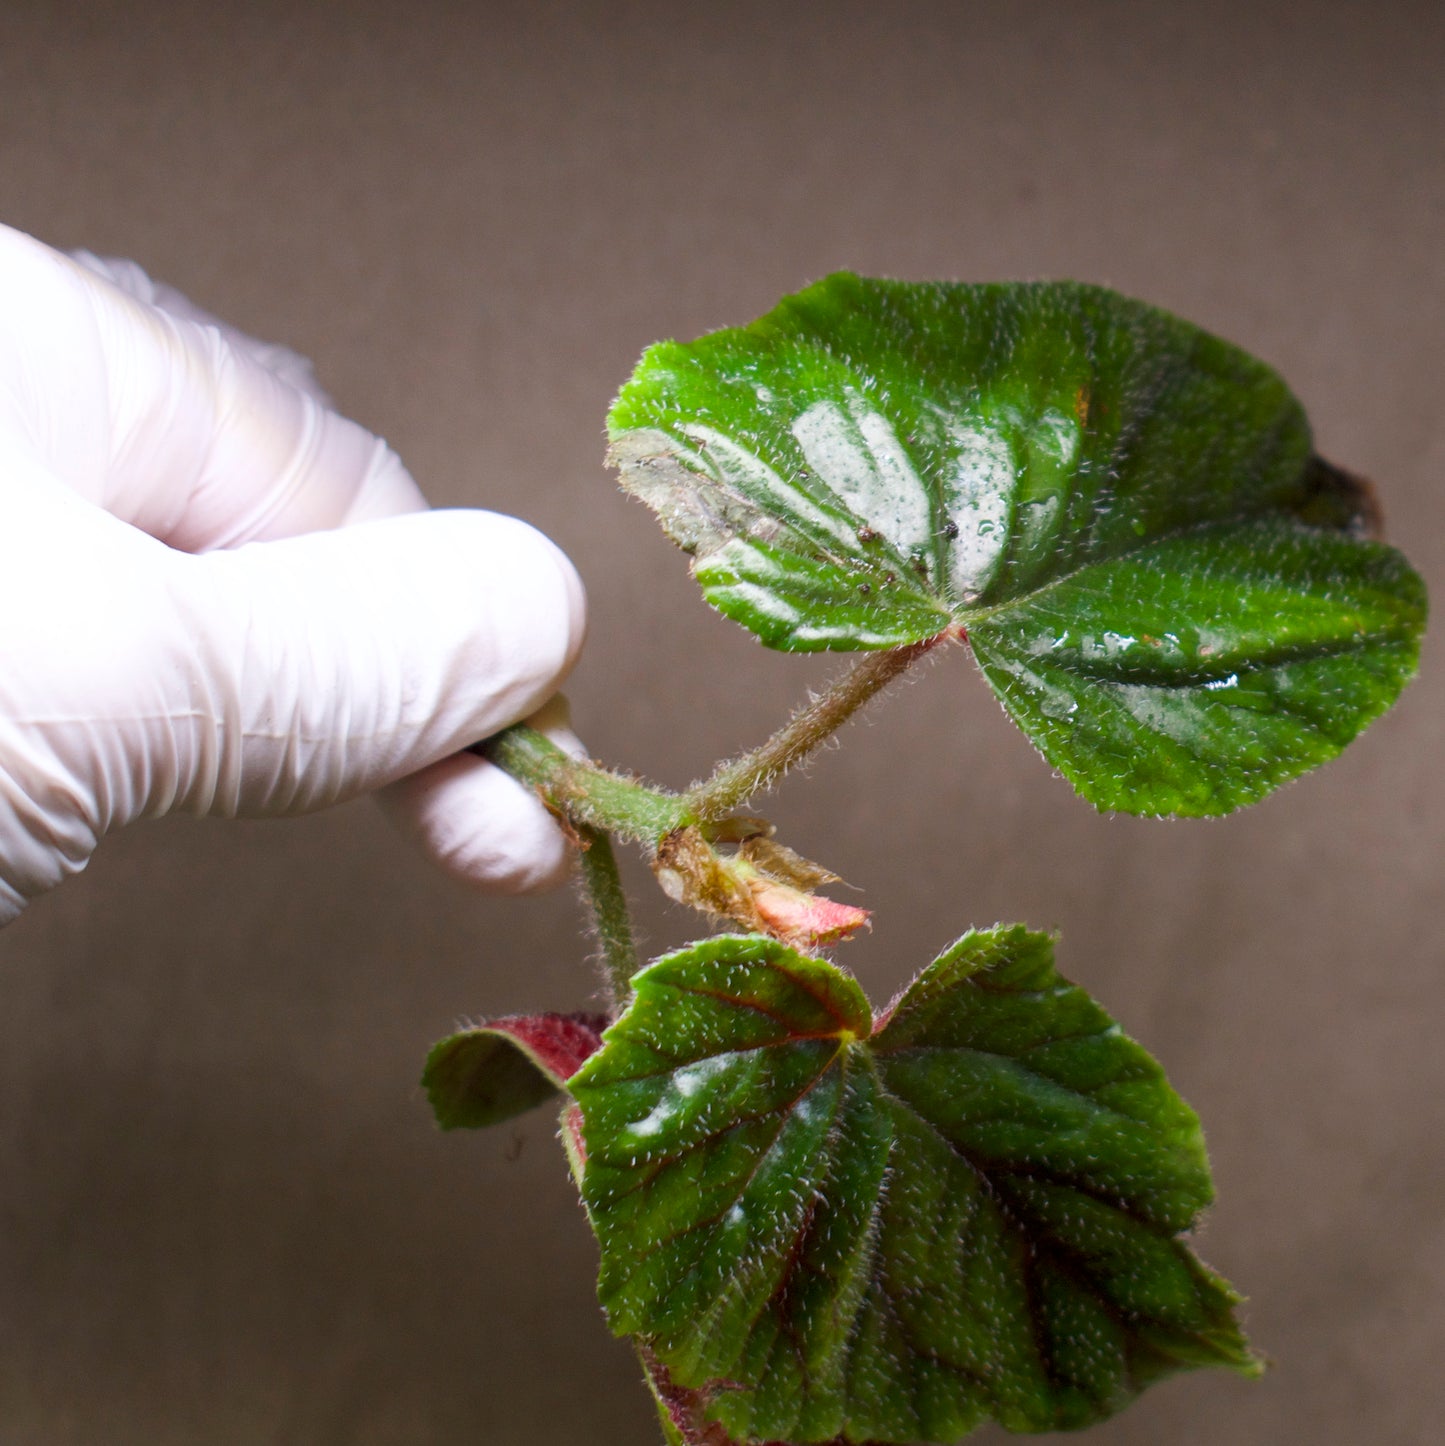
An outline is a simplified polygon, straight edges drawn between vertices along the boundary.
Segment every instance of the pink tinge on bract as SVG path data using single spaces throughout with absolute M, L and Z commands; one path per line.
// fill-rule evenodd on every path
M 747 881 L 757 913 L 772 933 L 788 942 L 814 945 L 842 941 L 870 923 L 870 911 L 796 889 L 790 885 L 757 875 Z

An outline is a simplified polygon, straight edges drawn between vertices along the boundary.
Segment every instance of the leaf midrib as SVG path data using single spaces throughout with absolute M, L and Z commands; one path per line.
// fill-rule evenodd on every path
M 1306 533 L 1351 539 L 1345 530 L 1318 527 L 1302 521 L 1287 507 L 1278 505 L 1197 522 L 1151 534 L 1116 551 L 1088 558 L 1066 572 L 1034 587 L 999 602 L 981 607 L 956 609 L 953 614 L 956 620 L 970 627 L 1015 609 L 1033 606 L 1040 598 L 1095 568 L 1127 561 L 1161 543 L 1188 538 L 1191 534 L 1247 527 L 1251 525 L 1278 522 Z
M 836 1277 L 835 1300 L 856 1289 L 857 1305 L 836 1349 L 844 1357 L 843 1376 L 848 1378 L 872 1287 L 902 1336 L 907 1340 L 910 1356 L 923 1355 L 980 1390 L 988 1398 L 993 1415 L 998 1405 L 996 1381 L 919 1347 L 897 1310 L 897 1301 L 876 1266 L 883 1241 L 878 1224 L 887 1189 L 880 1189 L 870 1203 L 869 1221 L 863 1232 L 866 1246 L 855 1253 L 850 1271 Z M 914 1104 L 888 1087 L 879 1068 L 879 1057 L 862 1041 L 839 1052 L 864 1051 L 878 1090 L 878 1107 L 890 1104 L 922 1124 L 976 1178 L 985 1196 L 1017 1237 L 1032 1249 L 1042 1249 L 1084 1284 L 1106 1312 L 1123 1322 L 1123 1313 L 1084 1276 L 1080 1277 L 1074 1262 L 1051 1234 L 1036 1240 L 1013 1206 L 999 1195 L 990 1172 L 973 1155 L 950 1138 Z M 1100 1192 L 1072 1177 L 1059 1175 L 1042 1167 L 998 1167 L 993 1173 L 1042 1180 L 1074 1191 L 1125 1216 L 1156 1237 L 1165 1234 L 1161 1227 L 1120 1198 Z M 1040 1364 L 1053 1385 L 1061 1384 L 1039 1334 L 1040 1312 L 1030 1303 L 1027 1311 Z M 759 1324 L 792 1278 L 786 1273 L 750 1318 L 742 1340 L 751 1340 Z M 1108 1106 L 1099 1106 L 1071 1087 L 1064 1087 L 1101 1111 L 1118 1114 Z M 814 1220 L 810 1214 L 793 1245 L 795 1250 Z M 830 1155 L 818 1178 L 825 1178 L 832 1170 L 835 1156 Z M 1137 1391 L 1131 1368 L 1125 1372 L 1126 1389 Z M 799 1353 L 798 1366 L 805 1379 L 811 1374 Z M 896 1147 L 896 1136 L 889 1143 L 889 1157 Z M 847 1091 L 839 1090 L 840 1111 Z M 837 1055 L 827 1068 L 839 1062 Z M 827 1071 L 820 1071 L 813 1084 Z
M 1012 1205 L 999 1194 L 994 1182 L 997 1175 L 1033 1179 L 1071 1190 L 1122 1215 L 1155 1237 L 1164 1237 L 1169 1231 L 1121 1196 L 1107 1192 L 1074 1175 L 1059 1172 L 1043 1165 L 989 1164 L 950 1137 L 913 1102 L 890 1087 L 883 1077 L 882 1059 L 864 1040 L 842 1045 L 788 1105 L 776 1109 L 779 1125 L 767 1147 L 760 1151 L 748 1175 L 723 1209 L 657 1241 L 657 1248 L 680 1239 L 694 1231 L 716 1225 L 740 1199 L 776 1143 L 798 1103 L 835 1067 L 846 1069 L 855 1053 L 864 1055 L 878 1091 L 878 1108 L 891 1106 L 911 1116 L 974 1176 L 986 1197 L 1018 1238 L 1034 1249 L 1043 1248 L 1067 1265 L 1067 1254 L 1051 1234 L 1037 1240 Z M 870 1287 L 875 1286 L 902 1329 L 892 1296 L 876 1266 L 883 1236 L 876 1227 L 887 1192 L 881 1188 L 869 1203 L 869 1221 L 863 1229 L 864 1247 L 853 1253 L 850 1268 L 835 1277 L 835 1300 L 857 1288 L 857 1305 L 836 1350 L 852 1359 Z M 1079 1099 L 1090 1110 L 1122 1120 L 1137 1128 L 1148 1124 L 1078 1089 L 1023 1067 L 1029 1074 Z M 792 1271 L 784 1271 L 771 1293 L 758 1304 L 741 1333 L 742 1342 L 751 1340 L 758 1326 L 792 1280 Z M 796 1253 L 813 1227 L 815 1216 L 807 1213 L 793 1235 L 791 1249 Z M 986 1391 L 994 1399 L 989 1381 L 950 1362 L 939 1362 Z M 1018 1064 L 1016 1056 L 972 1047 L 938 1046 Z M 814 1179 L 824 1181 L 836 1165 L 836 1148 L 821 1160 Z M 695 1150 L 740 1124 L 754 1122 L 764 1114 L 734 1121 L 688 1149 Z M 847 1099 L 847 1089 L 842 1087 L 827 1138 L 833 1137 Z M 1090 1293 L 1110 1312 L 1122 1319 L 1120 1312 L 1085 1278 Z M 1108 1031 L 1096 1031 L 1069 1038 L 1091 1038 Z M 800 1355 L 798 1364 L 806 1377 L 809 1373 Z M 889 1142 L 890 1158 L 896 1146 L 896 1137 Z M 1040 1351 L 1040 1361 L 1047 1367 L 1046 1354 Z M 1029 1310 L 1031 1322 L 1037 1319 L 1037 1311 Z M 916 1347 L 905 1329 L 912 1352 Z

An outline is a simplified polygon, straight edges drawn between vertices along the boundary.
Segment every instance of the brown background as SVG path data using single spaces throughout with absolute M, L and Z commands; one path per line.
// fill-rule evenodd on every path
M 51 242 L 131 255 L 234 322 L 308 352 L 342 405 L 393 441 L 437 503 L 510 509 L 549 531 L 577 559 L 593 598 L 593 639 L 570 687 L 579 727 L 597 754 L 677 785 L 764 732 L 828 665 L 768 655 L 697 602 L 681 560 L 600 469 L 604 408 L 646 342 L 750 319 L 785 292 L 836 267 L 916 278 L 1082 277 L 1160 302 L 1261 354 L 1287 375 L 1315 418 L 1321 451 L 1381 482 L 1391 532 L 1438 590 L 1442 577 L 1445 10 L 1437 4 L 1018 4 L 37 4 L 11 0 L 0 14 L 0 217 Z M 0 937 L 0 1446 L 432 1446 L 639 1446 L 656 1438 L 625 1349 L 608 1338 L 591 1300 L 594 1253 L 544 1112 L 490 1136 L 440 1137 L 414 1084 L 425 1047 L 461 1014 L 583 1004 L 592 988 L 571 900 L 476 900 L 431 875 L 365 802 L 294 824 L 161 823 L 108 842 L 91 869 Z M 1188 825 L 1101 818 L 1073 797 L 1006 722 L 961 653 L 936 666 L 774 801 L 784 836 L 864 886 L 879 927 L 847 956 L 878 998 L 970 921 L 1019 920 L 1064 932 L 1063 963 L 1157 1053 L 1207 1123 L 1220 1194 L 1202 1249 L 1252 1296 L 1247 1320 L 1277 1367 L 1258 1385 L 1208 1373 L 1168 1384 L 1089 1441 L 1185 1445 L 1434 1441 L 1445 1404 L 1440 926 L 1445 688 L 1433 639 L 1419 684 L 1340 761 L 1233 820 Z M 635 871 L 653 944 L 673 944 L 695 926 L 655 903 Z

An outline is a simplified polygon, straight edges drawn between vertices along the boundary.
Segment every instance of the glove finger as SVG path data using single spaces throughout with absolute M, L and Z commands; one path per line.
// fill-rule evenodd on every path
M 312 391 L 297 386 L 230 332 L 131 295 L 144 289 L 133 275 L 126 287 L 18 232 L 0 226 L 0 317 L 9 344 L 0 347 L 0 427 L 21 440 L 44 466 L 85 497 L 179 550 L 200 551 L 288 536 L 422 508 L 425 500 L 399 459 L 377 437 L 327 408 Z
M 72 260 L 138 301 L 155 307 L 178 319 L 217 329 L 232 347 L 248 354 L 288 384 L 312 396 L 323 406 L 334 410 L 334 402 L 319 383 L 310 360 L 280 343 L 263 341 L 237 329 L 198 305 L 177 289 L 153 278 L 136 261 L 117 257 L 103 257 L 79 248 L 68 253 Z
M 0 605 L 25 624 L 7 632 L 0 678 L 0 922 L 83 866 L 104 834 L 135 819 L 181 809 L 199 813 L 273 815 L 306 811 L 394 782 L 532 713 L 553 693 L 580 646 L 585 600 L 572 565 L 542 535 L 515 519 L 477 512 L 424 513 L 199 557 L 175 552 L 53 484 L 41 467 L 0 441 L 0 479 L 8 525 L 0 531 Z M 506 835 L 517 806 L 485 787 L 462 814 L 479 828 L 496 799 L 490 873 L 518 888 L 541 882 L 567 852 L 549 818 L 518 819 L 515 844 Z M 524 807 L 541 808 L 501 774 Z
M 564 880 L 575 858 L 575 849 L 563 827 L 532 790 L 473 752 L 451 756 L 382 790 L 376 797 L 393 823 L 444 871 L 472 887 L 495 893 L 524 894 L 552 888 Z M 575 757 L 585 757 L 585 750 L 571 730 L 566 700 L 559 693 L 525 721 Z
M 534 711 L 554 692 L 581 647 L 585 601 L 576 571 L 556 547 L 527 524 L 495 513 L 442 510 L 192 558 L 171 554 L 187 579 L 180 613 L 192 612 L 202 696 L 178 700 L 182 709 L 201 713 L 199 753 L 178 780 L 176 797 L 157 804 L 203 813 L 277 815 L 308 811 L 393 782 L 480 740 Z
M 445 759 L 383 790 L 377 797 L 394 824 L 447 873 L 470 886 L 490 892 L 520 894 L 548 889 L 564 880 L 575 854 L 561 827 L 536 795 L 487 760 L 464 752 Z

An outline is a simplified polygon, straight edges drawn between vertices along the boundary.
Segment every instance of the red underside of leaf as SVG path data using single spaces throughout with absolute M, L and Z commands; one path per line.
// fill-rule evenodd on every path
M 681 1434 L 687 1446 L 744 1446 L 727 1434 L 721 1425 L 705 1420 L 706 1408 L 713 1392 L 684 1388 L 674 1382 L 665 1368 L 645 1346 L 638 1344 L 638 1353 L 671 1422 Z M 790 1446 L 787 1442 L 769 1440 L 765 1442 L 748 1442 L 745 1446 Z M 840 1436 L 819 1446 L 850 1446 Z M 860 1446 L 883 1446 L 883 1443 L 870 1443 Z
M 565 1131 L 575 1153 L 575 1157 L 579 1164 L 586 1164 L 587 1152 L 583 1129 L 583 1122 L 580 1110 L 575 1103 L 566 1105 L 562 1115 L 562 1127 Z
M 514 1015 L 486 1021 L 485 1029 L 508 1035 L 532 1055 L 549 1074 L 563 1081 L 570 1078 L 600 1046 L 602 1033 L 610 1022 L 605 1015 L 586 1013 L 563 1014 L 549 1013 L 537 1015 Z
M 666 1369 L 646 1347 L 639 1345 L 639 1355 L 671 1422 L 681 1434 L 688 1446 L 739 1446 L 720 1425 L 704 1421 L 703 1413 L 708 1399 L 707 1393 L 682 1387 L 674 1382 Z M 767 1442 L 758 1446 L 788 1446 L 785 1442 Z

